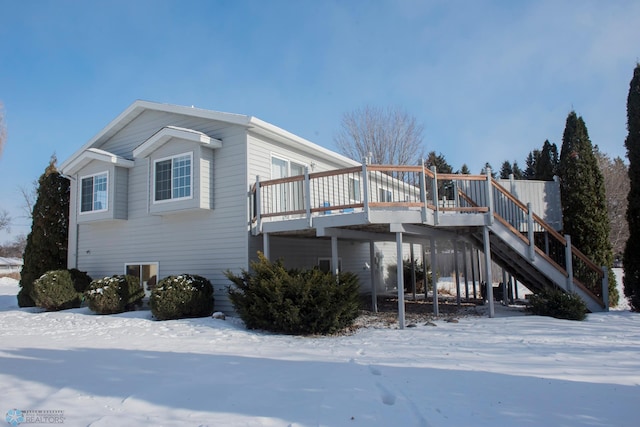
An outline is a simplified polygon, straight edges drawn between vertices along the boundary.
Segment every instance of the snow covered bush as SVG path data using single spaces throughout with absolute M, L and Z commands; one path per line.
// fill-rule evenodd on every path
M 141 305 L 144 296 L 144 292 L 137 277 L 129 275 L 115 275 L 110 277 L 106 277 L 92 281 L 89 287 L 85 292 L 85 298 L 90 309 L 99 314 L 107 314 L 120 313 L 135 309 L 135 305 Z
M 178 276 L 170 276 L 162 279 L 152 291 L 150 299 L 150 306 L 154 317 L 159 320 L 163 320 L 209 316 L 213 313 L 214 301 L 213 292 L 213 288 L 209 280 L 203 277 L 196 275 L 183 274 Z
M 530 305 L 528 309 L 532 314 L 537 315 L 549 316 L 560 319 L 577 320 L 585 320 L 588 311 L 584 302 L 576 293 L 566 293 L 557 289 L 546 289 L 539 293 L 532 295 L 530 299 Z
M 52 311 L 74 308 L 79 308 L 83 300 L 83 293 L 91 282 L 91 278 L 84 272 L 74 269 L 70 270 L 57 270 L 49 271 L 33 282 L 33 296 L 36 306 Z
M 335 333 L 351 325 L 359 313 L 359 284 L 356 274 L 345 272 L 340 274 L 338 280 L 330 273 L 324 273 L 316 268 L 307 270 L 285 269 L 281 260 L 273 263 L 266 259 L 262 253 L 258 253 L 259 260 L 251 263 L 251 273 L 244 271 L 238 277 L 228 270 L 225 275 L 236 285 L 229 288 L 229 298 L 248 329 L 259 329 L 282 333 L 299 335 Z

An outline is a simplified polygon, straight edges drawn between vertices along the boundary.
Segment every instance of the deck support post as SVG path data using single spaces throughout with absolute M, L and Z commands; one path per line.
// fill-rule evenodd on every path
M 331 268 L 332 274 L 336 275 L 336 280 L 338 280 L 339 273 L 339 269 L 338 246 L 338 238 L 332 235 L 331 240 L 331 247 L 332 259 Z
M 468 303 L 469 299 L 469 290 L 468 275 L 467 248 L 467 244 L 463 242 L 463 268 L 464 272 L 465 290 L 465 299 Z
M 304 197 L 306 216 L 308 226 L 310 227 L 312 226 L 311 205 L 311 196 L 309 172 L 309 167 L 307 166 L 305 167 L 304 186 Z
M 511 282 L 513 286 L 513 288 L 514 302 L 519 299 L 518 290 L 518 283 L 516 278 L 512 276 L 511 278 Z
M 484 225 L 483 230 L 483 241 L 484 245 L 485 265 L 486 294 L 488 300 L 489 308 L 489 317 L 491 318 L 495 317 L 495 311 L 493 293 L 492 279 L 491 264 L 491 253 L 490 242 L 489 227 Z
M 269 233 L 264 232 L 266 233 L 263 233 L 263 253 L 264 257 L 268 260 L 270 260 L 270 238 Z
M 412 286 L 413 300 L 416 301 L 416 267 L 414 251 L 414 246 L 412 242 L 410 245 L 411 271 L 411 278 Z
M 375 242 L 372 240 L 369 241 L 370 259 L 370 273 L 371 281 L 372 303 L 372 310 L 374 313 L 378 313 L 377 300 L 376 275 L 377 267 L 375 261 Z
M 473 296 L 474 300 L 477 300 L 476 273 L 475 264 L 476 266 L 475 257 L 475 251 L 472 245 L 470 248 L 470 256 L 471 272 L 472 276 Z
M 488 225 L 493 225 L 494 221 L 494 214 L 495 208 L 494 210 L 493 191 L 493 181 L 491 168 L 487 167 L 486 170 L 487 177 L 486 180 L 487 184 L 486 188 L 487 194 L 488 214 L 487 212 L 488 220 Z
M 454 265 L 456 285 L 456 302 L 459 307 L 461 304 L 461 293 L 460 276 L 458 260 L 458 244 L 457 240 L 453 240 L 454 254 Z
M 367 163 L 363 161 L 362 168 L 362 173 L 363 195 L 363 211 L 368 222 L 369 218 L 369 189 L 368 180 Z
M 439 315 L 438 295 L 437 280 L 437 273 L 436 269 L 437 261 L 436 246 L 435 239 L 431 237 L 430 241 L 431 263 L 431 275 L 432 277 L 431 281 L 432 285 L 433 303 L 433 312 L 435 316 Z
M 255 206 L 256 228 L 256 233 L 254 234 L 259 234 L 262 230 L 261 207 L 261 197 L 260 180 L 260 176 L 256 174 L 255 193 Z
M 565 262 L 566 266 L 565 266 L 567 273 L 567 281 L 566 283 L 568 292 L 573 292 L 574 290 L 573 278 L 572 253 L 572 249 L 571 236 L 567 234 L 565 236 L 566 243 L 565 250 Z
M 402 232 L 396 232 L 397 260 L 397 281 L 398 303 L 398 314 L 399 328 L 404 330 L 405 326 L 405 312 L 404 289 L 403 266 L 403 251 Z
M 422 214 L 422 222 L 425 223 L 427 222 L 428 203 L 426 193 L 426 183 L 425 164 L 425 160 L 423 159 L 421 160 L 421 164 L 420 187 L 420 196 L 422 204 L 421 210 Z
M 508 291 L 509 287 L 507 286 L 507 282 L 508 276 L 506 270 L 502 269 L 502 281 L 503 303 L 506 307 L 509 303 L 508 296 Z

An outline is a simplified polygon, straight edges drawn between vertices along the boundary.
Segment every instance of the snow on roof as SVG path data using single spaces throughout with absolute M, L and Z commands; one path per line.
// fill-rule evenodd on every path
M 23 260 L 18 258 L 10 258 L 0 257 L 0 266 L 22 266 L 23 264 Z

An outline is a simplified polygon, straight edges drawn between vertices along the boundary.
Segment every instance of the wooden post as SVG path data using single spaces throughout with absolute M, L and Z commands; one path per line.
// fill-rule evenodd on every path
M 466 243 L 463 243 L 463 268 L 464 272 L 465 288 L 465 299 L 468 303 L 469 299 L 469 293 L 468 272 L 467 251 L 467 247 Z
M 311 205 L 311 197 L 309 173 L 309 167 L 307 166 L 305 167 L 304 186 L 304 196 L 306 215 L 307 222 L 310 228 L 312 226 Z
M 269 233 L 263 233 L 263 254 L 267 260 L 270 260 L 270 244 Z
M 398 307 L 398 314 L 399 328 L 404 330 L 405 324 L 405 310 L 403 278 L 403 268 L 402 264 L 403 254 L 402 232 L 396 232 L 397 260 L 397 275 Z
M 367 222 L 369 218 L 369 190 L 368 179 L 367 164 L 363 162 L 362 169 L 363 194 L 363 211 L 364 211 Z
M 490 241 L 490 237 L 489 230 L 488 226 L 483 226 L 483 238 L 485 257 L 485 272 L 486 288 L 487 296 L 489 304 L 489 317 L 491 318 L 495 317 L 495 313 L 492 281 L 491 262 Z
M 436 268 L 437 260 L 435 239 L 431 237 L 430 241 L 431 259 L 431 269 L 432 277 L 431 284 L 432 282 L 433 305 L 433 311 L 435 316 L 439 315 L 438 295 L 437 282 L 437 275 Z
M 370 253 L 370 273 L 371 279 L 372 301 L 372 309 L 374 313 L 378 313 L 377 300 L 376 275 L 377 268 L 375 261 L 375 242 L 371 239 L 369 243 Z
M 338 279 L 339 273 L 339 268 L 338 245 L 338 241 L 337 237 L 333 236 L 331 238 L 331 243 L 332 259 L 331 266 L 332 272 Z
M 413 295 L 413 300 L 416 301 L 416 268 L 414 254 L 414 247 L 412 242 L 410 245 L 411 268 L 412 289 Z
M 460 275 L 458 263 L 458 242 L 455 240 L 453 240 L 454 254 L 454 265 L 456 285 L 456 302 L 459 307 L 461 304 L 461 296 Z

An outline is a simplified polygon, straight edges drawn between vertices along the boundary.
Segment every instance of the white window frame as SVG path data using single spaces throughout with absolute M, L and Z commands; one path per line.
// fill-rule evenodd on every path
M 361 202 L 362 198 L 361 196 L 360 179 L 358 178 L 353 177 L 349 177 L 349 198 L 351 202 L 355 202 L 357 203 Z
M 304 188 L 302 182 L 296 182 L 284 187 L 284 191 L 279 202 L 286 211 L 293 208 L 303 209 L 304 205 Z M 293 176 L 299 176 L 303 175 L 307 164 L 293 160 L 277 154 L 271 153 L 270 160 L 270 171 L 271 179 L 275 179 L 273 172 L 273 161 L 276 159 L 286 163 L 286 174 L 285 178 Z M 292 164 L 299 166 L 302 171 L 302 174 L 292 175 Z
M 383 187 L 379 187 L 378 198 L 379 196 L 379 202 L 385 203 L 389 203 L 393 202 L 393 193 L 392 191 L 388 189 Z
M 170 203 L 173 202 L 193 199 L 194 195 L 194 169 L 193 152 L 187 152 L 178 154 L 157 159 L 153 161 L 152 175 L 151 178 L 153 182 L 152 195 L 152 199 L 154 204 Z M 190 195 L 183 197 L 174 197 L 173 175 L 174 159 L 179 158 L 189 156 L 190 168 L 191 170 L 189 183 Z M 156 199 L 156 191 L 157 181 L 156 176 L 157 164 L 171 159 L 171 197 L 167 199 L 159 200 Z
M 103 171 L 97 173 L 81 176 L 79 181 L 79 198 L 78 209 L 80 215 L 84 215 L 97 213 L 104 212 L 108 211 L 109 205 L 109 171 Z M 94 198 L 95 178 L 102 175 L 106 176 L 106 197 L 104 207 L 100 209 L 94 209 L 96 201 Z M 90 178 L 92 179 L 92 210 L 82 211 L 83 193 L 83 181 Z

